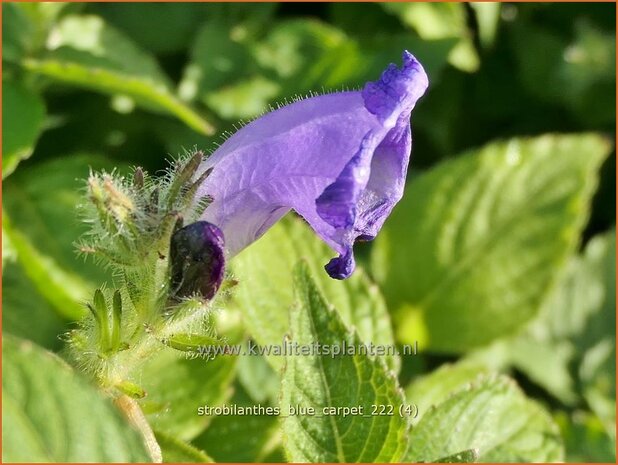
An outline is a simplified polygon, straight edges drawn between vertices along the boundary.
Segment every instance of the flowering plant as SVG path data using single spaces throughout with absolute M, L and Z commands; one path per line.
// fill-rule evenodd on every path
M 3 4 L 3 348 L 2 457 L 4 462 L 492 462 L 615 461 L 615 236 L 611 160 L 615 110 L 608 96 L 615 87 L 615 37 L 612 5 L 597 4 L 582 10 L 555 3 L 542 9 L 532 5 L 409 3 L 302 5 L 195 3 L 114 4 L 10 3 Z M 225 134 L 219 145 L 211 136 Z

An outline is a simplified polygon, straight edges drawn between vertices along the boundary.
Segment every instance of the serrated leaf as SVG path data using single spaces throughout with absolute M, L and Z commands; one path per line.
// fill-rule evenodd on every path
M 155 431 L 155 436 L 159 445 L 161 448 L 164 463 L 214 463 L 213 459 L 203 451 L 171 435 L 157 431 Z
M 186 441 L 190 440 L 206 428 L 210 418 L 197 415 L 197 408 L 204 405 L 215 406 L 222 404 L 231 396 L 231 386 L 234 376 L 237 357 L 227 356 L 218 356 L 211 360 L 204 358 L 184 358 L 179 352 L 164 350 L 145 363 L 137 380 L 148 395 L 140 401 L 143 406 L 154 429 Z
M 310 230 L 307 225 L 296 218 L 289 217 L 279 222 L 265 236 L 234 258 L 231 264 L 239 284 L 233 295 L 252 337 L 260 344 L 281 344 L 288 327 L 287 310 L 293 303 L 292 268 L 299 259 L 305 258 L 317 284 L 328 300 L 336 308 L 346 325 L 355 328 L 363 342 L 393 346 L 394 342 L 387 308 L 377 286 L 370 281 L 359 266 L 352 277 L 343 281 L 331 279 L 322 268 L 334 254 Z M 281 357 L 270 356 L 268 360 L 277 370 L 282 364 Z M 389 366 L 398 370 L 399 362 L 397 357 L 385 357 Z
M 397 413 L 404 400 L 396 380 L 381 361 L 362 354 L 328 357 L 314 353 L 309 355 L 291 355 L 287 357 L 282 377 L 281 399 L 280 403 L 283 420 L 284 445 L 290 460 L 294 462 L 396 462 L 401 459 L 407 447 L 408 420 Z M 291 323 L 290 334 L 291 343 L 301 346 L 310 346 L 315 343 L 332 347 L 346 344 L 357 347 L 362 343 L 358 336 L 348 330 L 336 312 L 329 308 L 309 274 L 309 267 L 302 261 L 294 272 L 296 303 L 290 314 Z M 341 413 L 328 415 L 325 409 L 339 407 L 362 407 L 363 414 L 345 416 Z M 371 415 L 373 405 L 393 406 L 393 416 Z M 306 414 L 290 415 L 290 407 L 314 407 L 316 415 Z
M 45 106 L 39 95 L 24 87 L 10 81 L 2 81 L 2 88 L 2 131 L 4 135 L 2 139 L 2 177 L 5 178 L 15 170 L 19 162 L 29 157 L 33 152 L 36 141 L 41 130 L 45 114 Z
M 63 362 L 54 355 L 41 349 L 29 342 L 4 334 L 3 339 L 3 413 L 2 457 L 4 462 L 133 462 L 146 462 L 150 460 L 138 433 L 131 428 L 109 401 L 77 375 Z
M 40 58 L 28 58 L 23 60 L 22 64 L 28 71 L 65 83 L 113 95 L 128 97 L 145 109 L 174 116 L 196 131 L 205 134 L 212 134 L 215 130 L 206 119 L 175 96 L 171 89 L 170 81 L 161 70 L 154 58 L 146 53 L 121 33 L 103 22 L 100 17 L 89 15 L 72 15 L 64 18 L 51 32 L 48 42 L 49 52 Z
M 434 460 L 438 457 L 445 457 L 466 449 L 478 449 L 480 462 L 554 462 L 563 460 L 563 449 L 558 429 L 548 414 L 536 403 L 528 399 L 517 387 L 514 382 L 503 376 L 488 376 L 460 390 L 433 409 L 426 413 L 411 434 L 409 450 L 404 460 L 413 462 Z
M 544 299 L 576 245 L 589 211 L 589 203 L 597 181 L 597 171 L 610 149 L 609 143 L 597 134 L 567 136 L 548 135 L 527 139 L 517 139 L 491 144 L 443 163 L 412 181 L 403 200 L 391 216 L 376 241 L 372 257 L 376 276 L 383 285 L 382 289 L 392 308 L 403 307 L 396 314 L 398 337 L 401 341 L 414 341 L 420 333 L 426 334 L 424 345 L 433 350 L 448 352 L 462 351 L 483 345 L 515 331 L 537 314 Z

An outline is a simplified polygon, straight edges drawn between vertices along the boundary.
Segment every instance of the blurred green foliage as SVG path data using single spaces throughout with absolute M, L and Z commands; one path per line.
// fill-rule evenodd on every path
M 113 275 L 76 255 L 74 243 L 85 230 L 78 213 L 88 169 L 124 172 L 137 164 L 154 173 L 166 167 L 166 159 L 197 147 L 209 152 L 243 120 L 253 119 L 273 106 L 313 92 L 360 88 L 408 49 L 425 65 L 431 86 L 412 115 L 414 145 L 407 193 L 375 243 L 357 246 L 360 268 L 350 281 L 334 282 L 320 271 L 331 253 L 294 218 L 286 219 L 231 263 L 240 286 L 224 301 L 219 331 L 232 342 L 279 343 L 290 328 L 288 310 L 296 302 L 291 328 L 303 338 L 346 337 L 386 344 L 419 341 L 421 355 L 389 359 L 381 365 L 359 356 L 355 367 L 384 388 L 366 388 L 364 400 L 404 398 L 420 407 L 412 435 L 398 421 L 384 422 L 384 437 L 373 435 L 337 448 L 338 431 L 349 423 L 235 417 L 199 418 L 194 408 L 224 403 L 278 405 L 281 375 L 285 402 L 308 396 L 316 406 L 329 402 L 324 387 L 299 382 L 302 376 L 330 379 L 347 367 L 297 360 L 280 374 L 283 358 L 222 358 L 209 364 L 161 355 L 149 362 L 139 378 L 149 394 L 141 403 L 168 461 L 354 460 L 364 447 L 363 460 L 548 461 L 564 460 L 615 462 L 615 87 L 615 4 L 506 3 L 365 3 L 275 4 L 159 3 L 153 4 L 3 3 L 3 160 L 3 359 L 11 374 L 3 372 L 4 423 L 3 460 L 143 460 L 145 452 L 108 404 L 56 358 L 22 339 L 61 354 L 63 335 L 85 310 L 82 304 L 102 282 L 112 286 Z M 351 378 L 332 392 L 349 403 L 365 378 Z M 82 425 L 88 424 L 89 457 L 57 445 L 83 439 Z M 56 431 L 47 427 L 46 411 L 73 426 Z M 95 443 L 99 427 L 116 438 L 112 448 Z M 292 269 L 301 258 L 307 259 L 293 294 Z M 306 446 L 308 431 L 323 441 L 324 448 Z M 375 440 L 389 443 L 389 452 L 374 449 Z M 332 318 L 329 328 L 307 325 Z M 322 298 L 338 311 L 333 316 Z M 25 402 L 34 394 L 41 403 Z

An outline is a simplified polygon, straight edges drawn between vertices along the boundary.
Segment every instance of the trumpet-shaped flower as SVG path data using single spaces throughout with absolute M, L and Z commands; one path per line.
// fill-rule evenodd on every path
M 200 167 L 200 174 L 209 169 L 213 170 L 199 188 L 198 195 L 210 195 L 213 199 L 201 218 L 215 225 L 223 231 L 228 256 L 232 256 L 256 240 L 292 208 L 303 217 L 322 240 L 338 253 L 325 267 L 330 276 L 337 279 L 348 278 L 354 269 L 353 244 L 358 240 L 370 240 L 375 237 L 394 206 L 402 198 L 411 148 L 410 113 L 428 86 L 428 79 L 420 63 L 406 50 L 401 69 L 391 63 L 377 81 L 367 83 L 361 91 L 339 92 L 305 99 L 266 114 L 243 127 L 223 143 Z

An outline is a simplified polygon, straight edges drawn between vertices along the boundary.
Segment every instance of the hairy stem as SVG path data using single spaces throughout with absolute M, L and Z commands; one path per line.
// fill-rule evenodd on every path
M 126 395 L 122 395 L 117 397 L 114 402 L 128 420 L 141 434 L 145 445 L 152 459 L 153 463 L 161 463 L 163 462 L 161 449 L 156 439 L 153 431 L 138 403 L 133 399 Z

